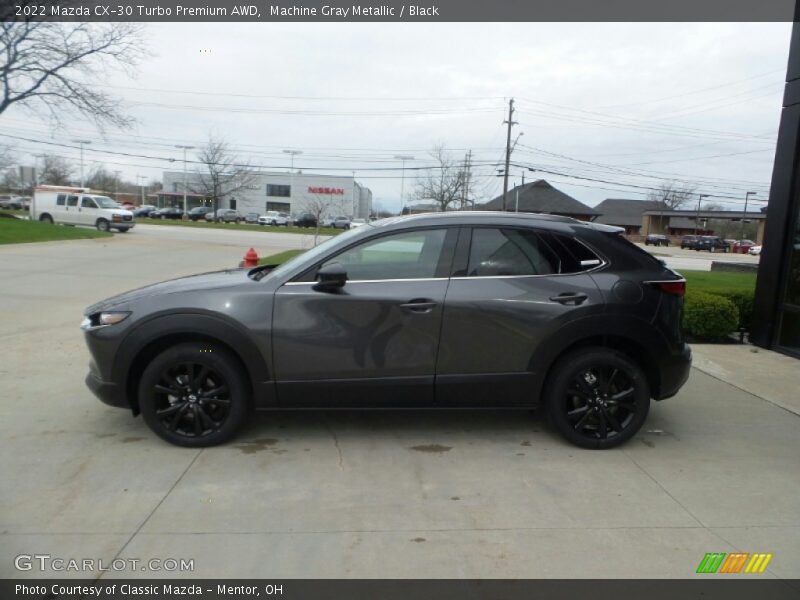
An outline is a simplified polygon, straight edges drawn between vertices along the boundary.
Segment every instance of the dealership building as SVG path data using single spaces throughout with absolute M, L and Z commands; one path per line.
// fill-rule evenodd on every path
M 342 176 L 311 174 L 292 172 L 257 172 L 245 176 L 246 184 L 242 185 L 232 182 L 228 189 L 235 188 L 220 199 L 219 209 L 235 209 L 244 214 L 251 213 L 263 214 L 268 211 L 276 211 L 295 215 L 305 212 L 318 212 L 311 207 L 323 205 L 322 217 L 343 216 L 368 219 L 372 208 L 372 191 L 357 182 L 353 176 Z M 191 172 L 184 175 L 183 171 L 165 171 L 162 178 L 163 193 L 159 194 L 159 205 L 182 206 L 185 176 L 187 183 L 187 204 L 189 209 L 210 204 L 199 192 L 202 188 L 200 174 Z

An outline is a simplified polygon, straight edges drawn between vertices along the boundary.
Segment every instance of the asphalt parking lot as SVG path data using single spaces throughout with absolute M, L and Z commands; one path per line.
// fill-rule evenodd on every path
M 262 255 L 309 243 L 305 236 L 208 230 L 171 236 L 154 226 L 110 239 L 0 246 L 0 417 L 0 577 L 39 577 L 41 572 L 14 570 L 15 555 L 43 553 L 65 558 L 194 559 L 194 571 L 185 575 L 204 577 L 351 577 L 448 578 L 589 577 L 690 578 L 706 552 L 770 552 L 774 556 L 764 577 L 800 578 L 800 419 L 797 414 L 697 368 L 678 397 L 654 405 L 643 431 L 625 447 L 601 453 L 569 446 L 532 414 L 499 412 L 269 413 L 255 416 L 242 435 L 229 445 L 200 451 L 167 446 L 127 412 L 100 404 L 83 385 L 88 357 L 78 326 L 84 306 L 111 294 L 175 276 L 233 266 L 251 244 Z M 178 573 L 127 571 L 103 575 L 159 577 Z M 86 577 L 84 573 L 45 573 L 50 576 Z M 785 388 L 799 384 L 787 378 Z

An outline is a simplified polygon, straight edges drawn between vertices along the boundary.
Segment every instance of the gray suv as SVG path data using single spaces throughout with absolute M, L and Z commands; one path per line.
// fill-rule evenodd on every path
M 675 395 L 688 378 L 692 354 L 679 329 L 686 280 L 625 238 L 623 229 L 556 216 L 481 212 L 455 212 L 384 219 L 343 233 L 281 265 L 229 270 L 180 278 L 122 294 L 87 308 L 82 326 L 92 358 L 86 383 L 103 402 L 139 413 L 156 434 L 175 444 L 200 448 L 228 440 L 244 422 L 249 410 L 328 408 L 543 408 L 555 428 L 572 443 L 588 448 L 609 448 L 630 439 L 644 423 L 651 402 Z

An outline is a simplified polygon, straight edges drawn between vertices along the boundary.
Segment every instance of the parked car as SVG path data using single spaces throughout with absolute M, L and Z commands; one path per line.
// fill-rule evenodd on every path
M 0 195 L 0 208 L 5 209 L 23 209 L 23 199 L 21 196 L 4 194 L 5 195 Z
M 134 217 L 148 217 L 152 211 L 156 210 L 156 207 L 153 205 L 143 205 L 133 211 Z
M 31 219 L 53 224 L 84 225 L 96 227 L 100 231 L 108 231 L 112 229 L 125 233 L 135 226 L 134 214 L 129 211 L 121 209 L 120 205 L 109 197 L 90 193 L 84 188 L 78 188 L 63 186 L 41 186 L 35 190 L 35 201 L 31 210 Z
M 730 245 L 724 240 L 716 236 L 700 236 L 694 248 L 697 251 L 702 251 L 706 250 L 712 252 L 720 251 L 725 252 L 730 252 Z
M 676 395 L 690 374 L 691 350 L 683 340 L 680 325 L 686 281 L 653 256 L 626 240 L 620 228 L 553 215 L 452 212 L 386 219 L 345 232 L 277 267 L 268 265 L 185 277 L 125 293 L 87 307 L 82 325 L 92 359 L 86 385 L 104 402 L 141 414 L 149 427 L 165 440 L 181 446 L 205 447 L 229 440 L 248 418 L 249 407 L 260 409 L 480 407 L 525 409 L 541 406 L 560 433 L 577 446 L 608 449 L 632 438 L 645 422 L 651 402 Z
M 748 254 L 753 255 L 760 255 L 762 250 L 762 246 L 760 245 L 753 245 L 755 246 L 751 246 L 748 250 Z
M 205 216 L 206 221 L 223 222 L 227 223 L 229 222 L 240 223 L 244 217 L 238 210 L 232 209 L 217 209 L 216 215 L 212 212 L 207 213 Z
M 745 239 L 743 240 L 737 240 L 731 247 L 732 252 L 737 253 L 744 254 L 748 253 L 750 248 L 756 245 L 756 242 L 751 240 Z
M 681 243 L 680 245 L 681 249 L 695 249 L 700 238 L 700 236 L 696 235 L 686 235 L 681 239 Z
M 311 213 L 303 213 L 293 220 L 294 226 L 299 227 L 307 228 L 308 227 L 317 227 L 317 220 L 316 216 Z
M 279 226 L 288 226 L 289 222 L 287 215 L 276 211 L 267 211 L 265 214 L 260 216 L 258 220 L 259 225 L 266 226 L 264 225 Z
M 207 207 L 193 207 L 188 213 L 188 218 L 193 221 L 198 221 L 205 220 L 205 215 L 211 212 L 213 212 L 213 208 Z
M 351 221 L 350 217 L 342 216 L 338 216 L 340 217 L 335 217 L 332 221 L 330 226 L 337 229 L 342 229 L 346 230 L 350 229 Z
M 645 245 L 665 246 L 669 246 L 670 242 L 669 238 L 665 235 L 661 234 L 648 234 L 645 239 Z
M 251 224 L 257 224 L 259 220 L 260 216 L 258 213 L 247 213 L 244 218 L 245 222 Z
M 167 219 L 178 220 L 183 218 L 183 209 L 180 207 L 166 207 L 165 208 L 157 209 L 152 211 L 147 215 L 151 218 L 158 219 Z
M 357 219 L 353 219 L 350 223 L 350 228 L 357 228 L 367 224 L 366 220 L 361 218 L 355 218 Z

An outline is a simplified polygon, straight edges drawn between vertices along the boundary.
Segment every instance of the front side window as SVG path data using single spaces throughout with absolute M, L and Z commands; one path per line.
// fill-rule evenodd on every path
M 329 260 L 324 264 L 339 263 L 344 267 L 350 280 L 424 279 L 436 277 L 446 235 L 446 229 L 437 229 L 401 233 L 370 240 L 348 250 Z
M 81 204 L 82 208 L 97 208 L 97 206 L 94 201 L 91 198 L 87 197 L 83 197 L 81 201 Z
M 477 228 L 473 230 L 467 271 L 467 275 L 473 277 L 546 275 L 560 272 L 559 259 L 534 231 L 517 229 Z

